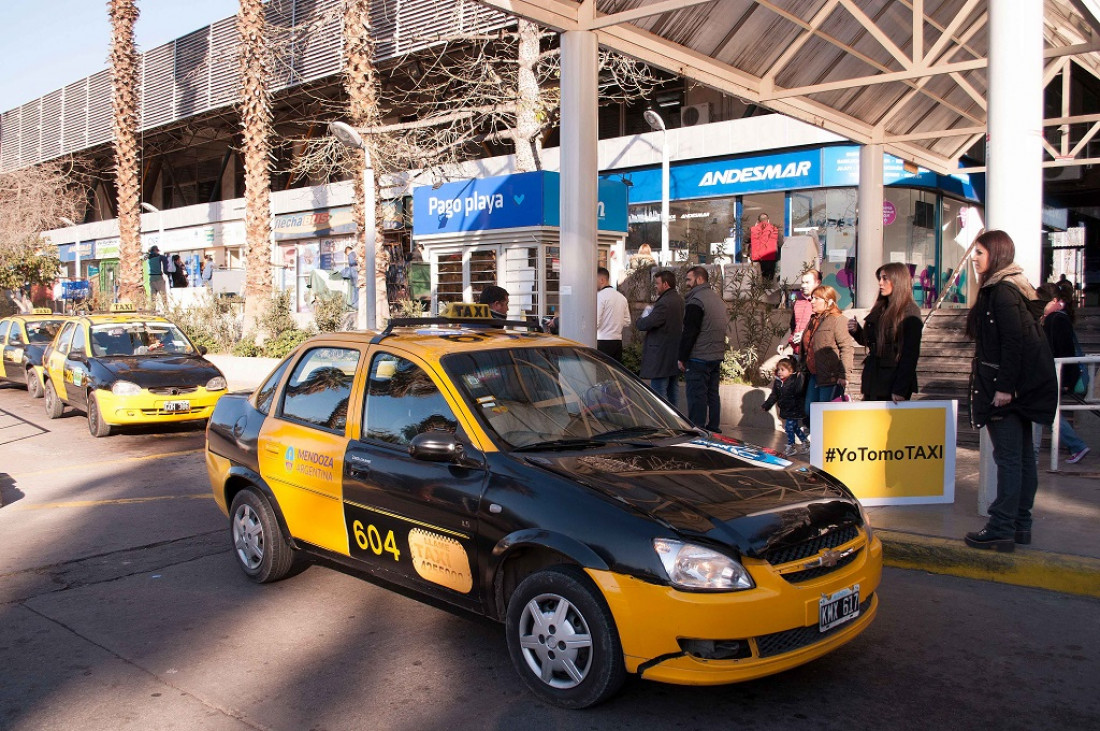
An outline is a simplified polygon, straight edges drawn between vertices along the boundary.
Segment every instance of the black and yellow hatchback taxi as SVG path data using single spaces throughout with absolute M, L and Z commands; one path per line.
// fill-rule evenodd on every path
M 179 328 L 164 317 L 134 312 L 132 305 L 114 305 L 110 314 L 94 314 L 74 317 L 62 326 L 44 356 L 45 409 L 49 418 L 60 418 L 66 405 L 86 411 L 90 433 L 97 437 L 108 436 L 115 427 L 134 425 L 204 420 L 210 417 L 219 398 L 226 392 L 227 382 L 218 368 L 204 358 L 205 350 L 196 348 Z
M 883 551 L 853 493 L 826 473 L 742 442 L 696 429 L 637 378 L 598 351 L 559 337 L 473 320 L 393 320 L 384 332 L 322 334 L 300 345 L 252 395 L 221 398 L 207 429 L 206 462 L 216 501 L 229 518 L 232 551 L 245 574 L 257 583 L 281 579 L 306 554 L 319 555 L 420 595 L 502 621 L 515 668 L 533 693 L 561 707 L 584 708 L 610 697 L 630 673 L 661 682 L 701 685 L 743 681 L 793 668 L 837 649 L 867 629 L 877 611 Z
M 30 395 L 35 398 L 41 398 L 44 394 L 42 375 L 42 355 L 68 317 L 55 314 L 48 308 L 36 308 L 29 314 L 14 315 L 0 320 L 0 383 L 7 382 L 25 385 Z

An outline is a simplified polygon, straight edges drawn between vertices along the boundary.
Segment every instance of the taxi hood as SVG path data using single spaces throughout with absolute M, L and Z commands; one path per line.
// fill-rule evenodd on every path
M 683 442 L 649 448 L 627 448 L 620 451 L 563 455 L 547 452 L 528 458 L 546 469 L 566 475 L 586 486 L 672 527 L 683 536 L 699 535 L 735 547 L 743 554 L 759 558 L 769 551 L 809 540 L 839 527 L 863 524 L 858 503 L 849 491 L 828 474 L 804 464 L 790 462 L 749 444 L 718 436 L 693 438 Z
M 215 366 L 201 356 L 175 355 L 146 355 L 142 356 L 129 356 L 107 357 L 97 359 L 98 363 L 112 374 L 115 378 L 129 381 L 143 388 L 152 388 L 172 386 L 187 387 L 204 386 L 209 380 L 222 374 Z

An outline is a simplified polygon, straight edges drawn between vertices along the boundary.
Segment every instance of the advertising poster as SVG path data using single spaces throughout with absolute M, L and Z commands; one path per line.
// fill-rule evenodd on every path
M 946 401 L 818 403 L 811 405 L 811 464 L 824 470 L 844 482 L 866 506 L 951 503 L 954 499 L 957 400 Z

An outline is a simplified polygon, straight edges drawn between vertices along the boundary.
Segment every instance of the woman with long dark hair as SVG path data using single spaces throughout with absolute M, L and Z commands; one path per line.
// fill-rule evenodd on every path
M 1016 544 L 1031 543 L 1032 511 L 1038 480 L 1032 437 L 1032 423 L 1051 425 L 1058 398 L 1053 359 L 1048 344 L 1029 308 L 1028 301 L 1036 299 L 1036 293 L 1024 275 L 1022 268 L 1014 262 L 1015 246 L 1006 232 L 992 229 L 979 236 L 975 243 L 973 257 L 979 280 L 979 293 L 967 319 L 967 334 L 977 342 L 969 392 L 971 423 L 976 428 L 986 428 L 993 447 L 993 458 L 997 468 L 997 491 L 986 527 L 966 535 L 965 544 L 975 548 L 1011 552 Z
M 868 350 L 863 366 L 861 388 L 865 401 L 907 401 L 918 388 L 916 370 L 920 351 L 923 323 L 912 293 L 912 279 L 908 265 L 894 262 L 880 267 L 876 273 L 879 289 L 879 295 L 861 327 L 853 318 L 851 328 L 854 339 Z

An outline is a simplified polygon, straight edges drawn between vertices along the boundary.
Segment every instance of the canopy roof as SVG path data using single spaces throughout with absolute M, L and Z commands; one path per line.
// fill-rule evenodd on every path
M 757 104 L 826 129 L 863 144 L 881 144 L 894 155 L 944 174 L 957 170 L 959 158 L 986 134 L 989 0 L 479 0 L 485 4 L 559 30 L 592 30 L 603 46 Z M 1100 78 L 1100 43 L 1095 42 L 1100 26 L 1089 7 L 1094 0 L 1044 0 L 1044 83 L 1049 83 L 1072 62 Z M 1066 109 L 1062 117 L 1046 120 L 1045 125 L 1090 124 L 1088 139 L 1100 128 L 1100 114 L 1071 117 Z M 1062 165 L 1081 150 L 1056 150 L 1045 143 L 1049 161 L 1059 157 Z

